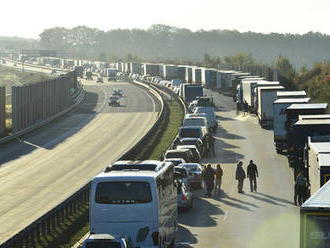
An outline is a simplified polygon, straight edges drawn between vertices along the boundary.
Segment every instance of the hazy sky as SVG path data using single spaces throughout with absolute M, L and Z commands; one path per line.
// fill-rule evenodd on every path
M 317 31 L 330 34 L 329 16 L 330 12 L 330 0 L 200 0 L 103 0 L 79 0 L 58 0 L 54 1 L 44 0 L 1 0 L 0 27 L 0 36 L 16 36 L 36 38 L 44 29 L 58 26 L 70 28 L 79 25 L 85 25 L 105 30 L 120 28 L 140 28 L 145 29 L 154 24 L 164 24 L 187 28 L 195 31 L 199 29 L 235 29 L 239 31 L 253 31 L 267 33 L 274 32 L 289 33 L 305 33 L 309 31 Z

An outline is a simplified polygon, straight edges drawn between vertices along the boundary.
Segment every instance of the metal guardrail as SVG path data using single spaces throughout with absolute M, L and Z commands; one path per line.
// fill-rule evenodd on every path
M 72 195 L 48 212 L 33 222 L 11 238 L 0 245 L 1 248 L 10 248 L 35 247 L 37 243 L 42 246 L 43 237 L 47 236 L 63 224 L 68 217 L 79 212 L 89 201 L 89 191 L 91 182 L 89 182 Z M 157 99 L 161 101 L 161 111 L 156 121 L 149 131 L 128 151 L 123 155 L 122 155 L 120 159 L 127 159 L 131 158 L 140 151 L 141 147 L 146 144 L 156 131 L 165 116 L 169 112 L 165 112 L 164 103 L 162 97 L 156 90 L 144 85 Z M 143 87 L 139 82 L 134 82 L 141 87 Z

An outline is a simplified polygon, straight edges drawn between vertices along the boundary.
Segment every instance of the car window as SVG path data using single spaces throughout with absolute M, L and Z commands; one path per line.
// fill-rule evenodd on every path
M 121 244 L 119 242 L 115 242 L 110 240 L 94 240 L 96 241 L 89 242 L 86 244 L 86 248 L 121 248 Z

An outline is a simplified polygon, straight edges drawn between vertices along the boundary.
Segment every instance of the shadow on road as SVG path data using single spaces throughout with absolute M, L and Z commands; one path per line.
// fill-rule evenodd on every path
M 217 132 L 218 133 L 219 131 L 219 134 L 216 134 L 216 136 L 227 139 L 246 139 L 246 137 L 231 133 L 228 133 L 226 129 L 225 129 L 220 126 L 219 125 Z
M 245 194 L 245 196 L 247 196 L 253 198 L 257 200 L 263 201 L 274 205 L 281 206 L 285 207 L 286 206 L 282 204 L 268 198 L 261 197 L 254 194 Z
M 220 196 L 214 198 L 220 201 L 221 202 L 223 202 L 223 200 L 227 200 L 227 199 L 231 201 L 238 203 L 236 204 L 247 205 L 251 207 L 258 208 L 259 208 L 259 206 L 255 204 L 245 201 L 234 198 L 230 196 L 221 189 Z
M 291 201 L 277 197 L 271 196 L 267 194 L 258 192 L 254 193 L 268 198 L 274 201 L 279 202 L 285 203 L 288 204 L 293 205 L 294 203 L 295 202 Z
M 196 237 L 197 235 L 192 234 L 191 231 L 179 224 L 178 227 L 178 231 L 176 237 L 176 246 L 174 247 L 178 248 L 179 247 L 186 248 L 193 247 L 189 245 L 191 244 L 195 244 L 197 243 L 197 239 Z
M 194 208 L 190 210 L 189 211 L 179 215 L 179 223 L 182 224 L 189 226 L 196 227 L 207 227 L 216 226 L 217 224 L 213 216 L 225 215 L 224 214 L 219 205 L 213 204 L 208 201 L 202 198 L 203 192 L 202 190 L 195 192 L 194 204 Z

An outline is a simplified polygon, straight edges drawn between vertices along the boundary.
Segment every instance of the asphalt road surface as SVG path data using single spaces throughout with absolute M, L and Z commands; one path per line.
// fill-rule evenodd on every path
M 284 156 L 277 154 L 273 146 L 273 131 L 260 128 L 255 116 L 236 115 L 235 107 L 231 98 L 207 90 L 208 95 L 213 95 L 217 108 L 217 114 L 219 118 L 219 127 L 215 135 L 216 141 L 216 157 L 209 157 L 203 160 L 204 163 L 221 164 L 224 171 L 222 190 L 220 197 L 206 198 L 202 190 L 197 191 L 193 209 L 181 214 L 179 218 L 179 232 L 177 237 L 178 243 L 183 243 L 182 247 L 219 248 L 299 248 L 299 208 L 293 205 L 293 175 Z M 237 182 L 235 178 L 235 171 L 237 162 L 242 159 L 245 172 L 248 162 L 252 159 L 257 164 L 259 172 L 258 185 L 258 192 L 251 194 L 248 179 L 244 183 L 245 194 L 238 194 L 237 189 Z
M 0 180 L 1 184 L 0 191 L 1 202 L 0 207 L 0 244 L 9 238 L 72 194 L 89 181 L 108 164 L 117 159 L 143 136 L 153 124 L 158 116 L 159 104 L 145 90 L 125 82 L 119 82 L 99 84 L 89 81 L 84 83 L 87 96 L 79 107 L 56 121 L 23 137 L 19 140 L 1 146 L 0 153 Z M 124 93 L 120 107 L 108 107 L 107 100 L 114 87 L 122 89 Z

